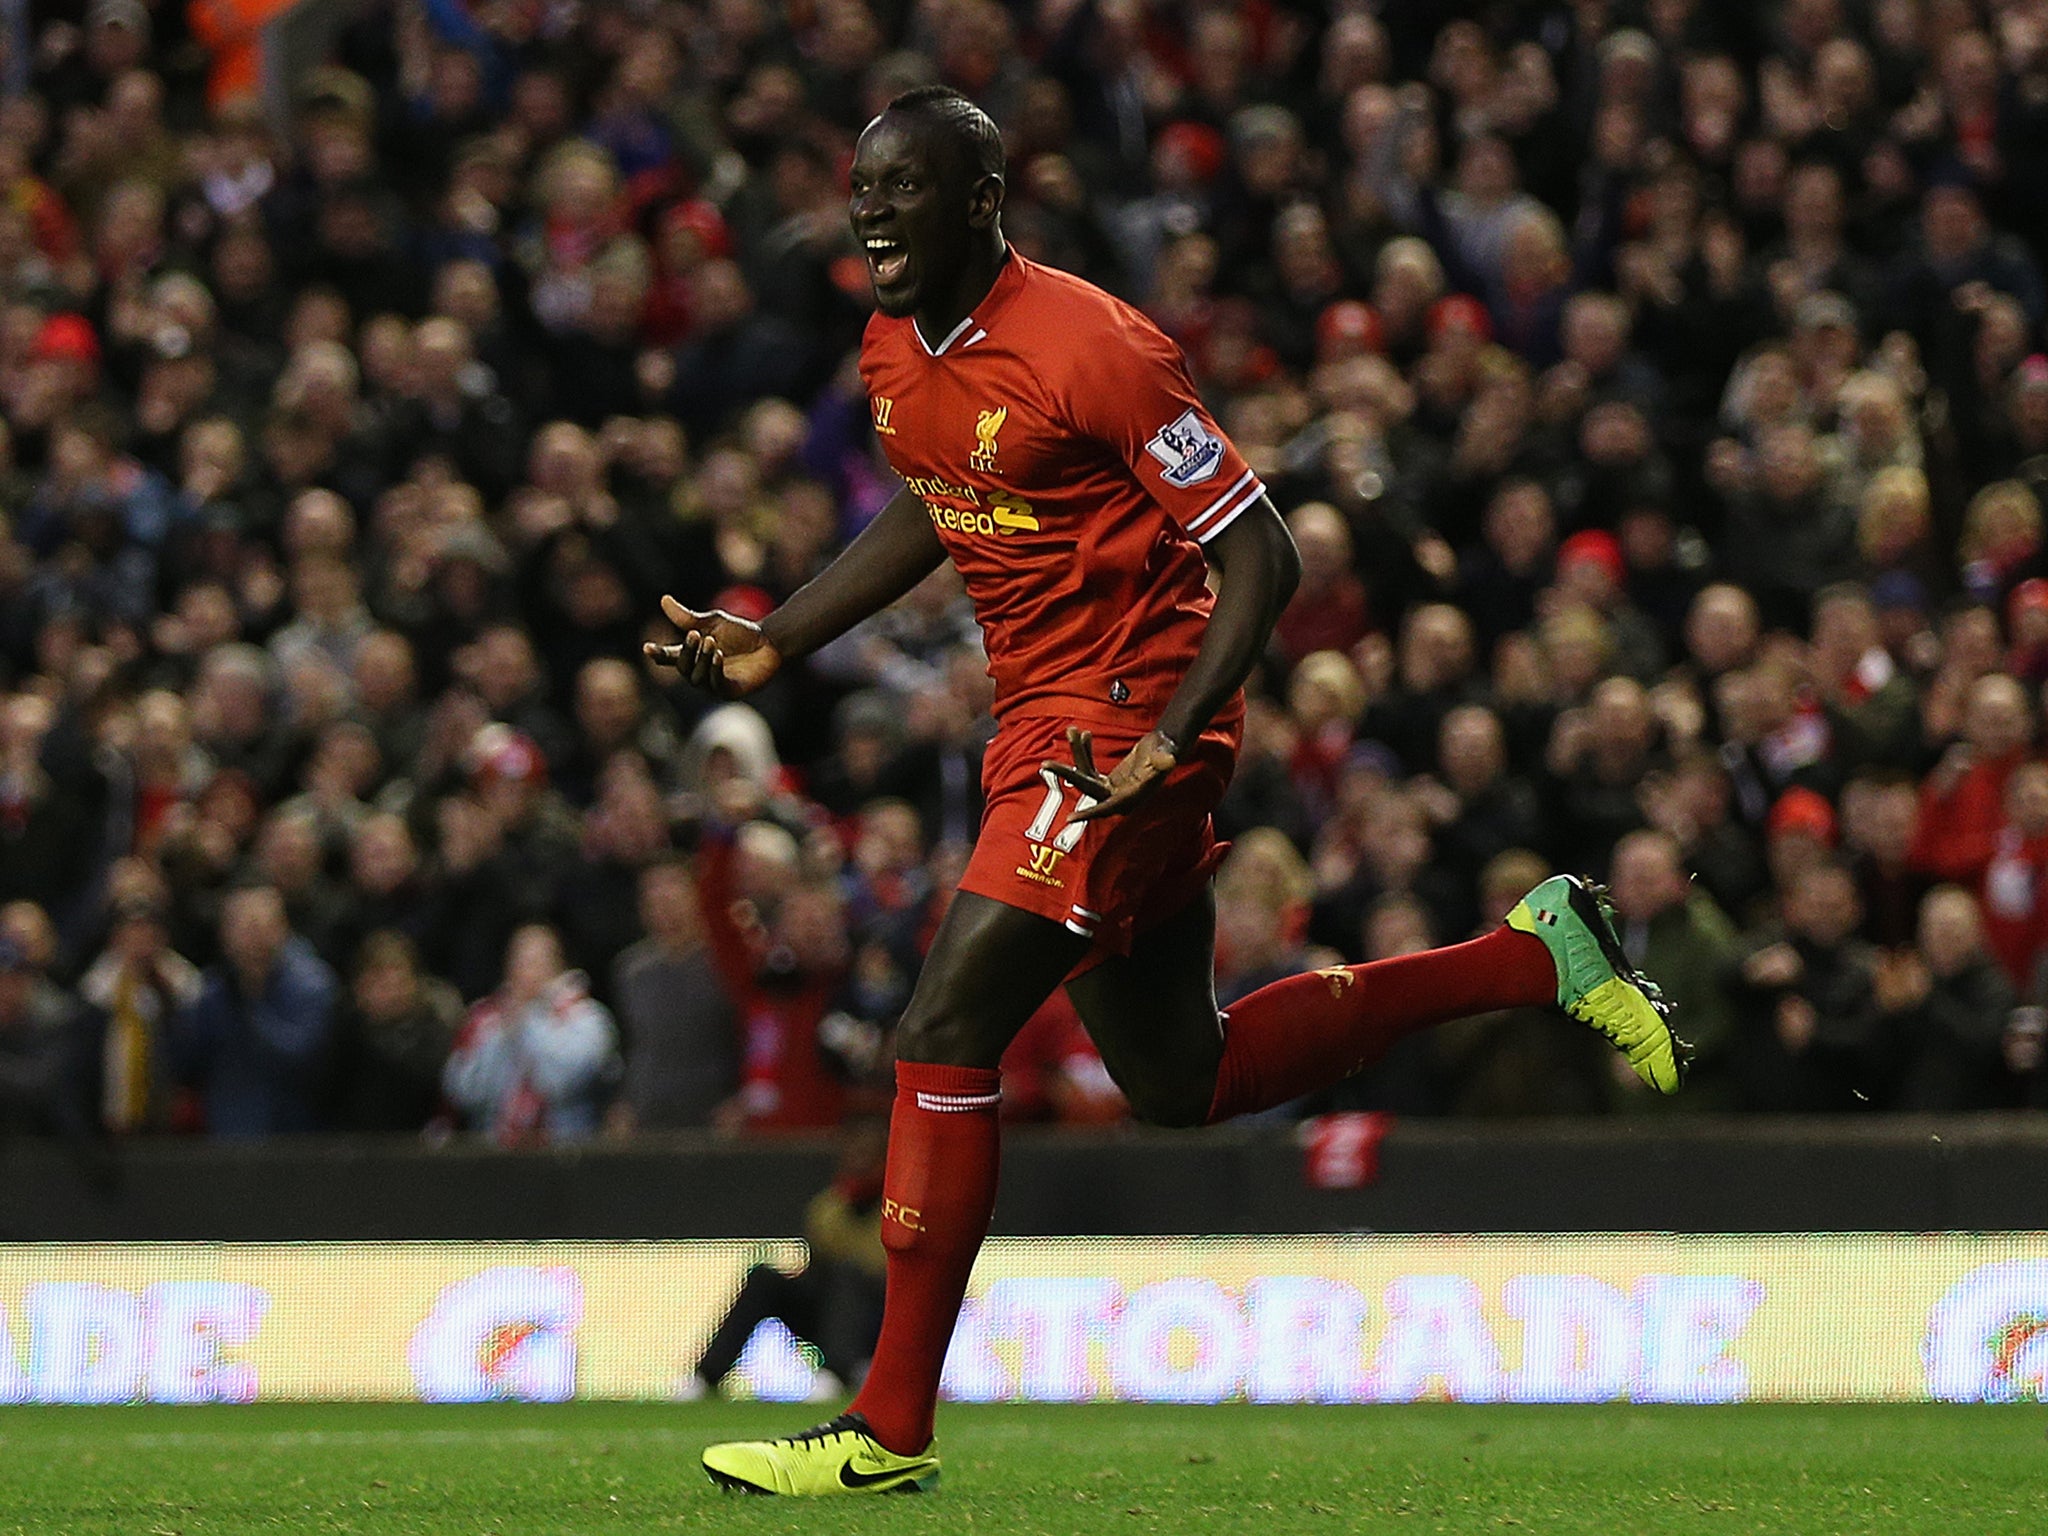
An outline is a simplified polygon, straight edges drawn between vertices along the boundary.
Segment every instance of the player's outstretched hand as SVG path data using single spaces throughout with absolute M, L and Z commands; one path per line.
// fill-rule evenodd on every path
M 661 599 L 663 613 L 682 633 L 680 643 L 665 645 L 649 642 L 642 648 L 649 659 L 675 668 L 684 680 L 723 699 L 737 699 L 760 689 L 780 668 L 782 654 L 767 640 L 758 624 L 720 610 L 697 614 L 669 595 Z
M 1071 726 L 1065 732 L 1074 763 L 1046 762 L 1042 767 L 1089 798 L 1068 820 L 1076 824 L 1124 813 L 1161 783 L 1177 764 L 1177 752 L 1168 738 L 1158 730 L 1148 732 L 1107 776 L 1100 773 L 1093 759 L 1091 732 Z

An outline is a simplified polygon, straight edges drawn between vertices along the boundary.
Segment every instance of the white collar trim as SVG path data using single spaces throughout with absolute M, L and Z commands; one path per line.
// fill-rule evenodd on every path
M 930 356 L 937 357 L 944 355 L 951 346 L 965 334 L 977 326 L 974 318 L 971 314 L 961 320 L 957 326 L 935 347 L 925 339 L 917 321 L 913 317 L 913 328 L 921 344 Z

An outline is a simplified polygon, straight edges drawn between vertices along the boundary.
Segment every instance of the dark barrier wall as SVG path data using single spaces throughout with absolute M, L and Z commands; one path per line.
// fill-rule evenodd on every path
M 1395 1232 L 1666 1230 L 1706 1232 L 1996 1230 L 2048 1229 L 2048 1122 L 2035 1118 L 1801 1120 L 1701 1119 L 1679 1123 L 1402 1124 L 1385 1139 L 1374 1184 L 1344 1192 L 1309 1189 L 1291 1127 L 1199 1133 L 1013 1134 L 1007 1144 L 995 1231 L 1012 1234 L 1177 1234 L 1377 1230 Z M 680 1137 L 578 1151 L 514 1153 L 393 1141 L 288 1140 L 262 1144 L 140 1143 L 88 1155 L 46 1142 L 0 1144 L 0 1240 L 595 1239 L 794 1235 L 806 1200 L 831 1174 L 828 1143 L 745 1144 Z

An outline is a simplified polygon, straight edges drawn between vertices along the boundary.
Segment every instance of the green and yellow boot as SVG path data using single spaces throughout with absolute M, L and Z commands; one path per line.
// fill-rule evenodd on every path
M 1621 1051 L 1643 1082 L 1662 1094 L 1675 1094 L 1683 1080 L 1690 1050 L 1670 1028 L 1671 1007 L 1654 983 L 1635 969 L 1624 953 L 1601 888 L 1574 876 L 1557 876 L 1540 883 L 1508 913 L 1507 925 L 1539 938 L 1550 951 L 1557 977 L 1557 1001 L 1561 1009 L 1603 1035 Z
M 937 1488 L 941 1465 L 929 1446 L 919 1456 L 903 1456 L 888 1450 L 873 1438 L 865 1418 L 850 1412 L 799 1435 L 775 1440 L 716 1444 L 705 1449 L 701 1462 L 712 1481 L 728 1492 L 791 1496 L 822 1496 L 858 1493 L 919 1493 Z

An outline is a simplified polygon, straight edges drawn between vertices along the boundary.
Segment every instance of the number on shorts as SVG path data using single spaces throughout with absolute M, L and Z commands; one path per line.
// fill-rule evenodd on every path
M 1049 768 L 1041 768 L 1040 775 L 1047 787 L 1045 796 L 1035 816 L 1026 829 L 1027 840 L 1036 843 L 1046 843 L 1054 823 L 1059 815 L 1068 786 Z M 1070 821 L 1049 844 L 1063 853 L 1074 852 L 1088 824 Z M 1074 809 L 1076 814 L 1095 805 L 1096 799 L 1084 793 L 1079 795 Z

